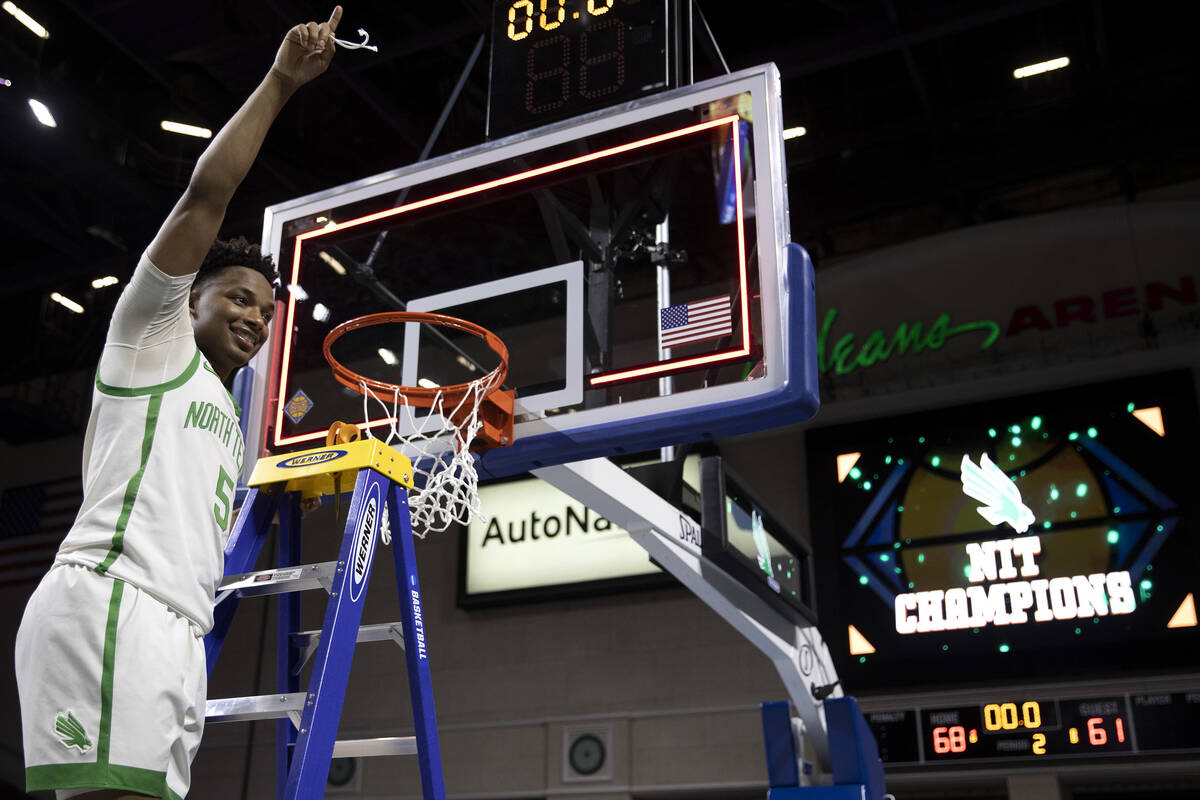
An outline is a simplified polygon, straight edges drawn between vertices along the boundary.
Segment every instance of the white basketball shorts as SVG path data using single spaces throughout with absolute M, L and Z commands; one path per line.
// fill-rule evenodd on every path
M 57 565 L 43 578 L 26 607 L 16 640 L 16 674 L 20 701 L 28 792 L 55 789 L 59 800 L 94 789 L 115 789 L 171 800 L 186 797 L 190 782 L 190 767 L 203 731 L 207 676 L 202 634 L 190 621 L 134 586 L 78 565 Z

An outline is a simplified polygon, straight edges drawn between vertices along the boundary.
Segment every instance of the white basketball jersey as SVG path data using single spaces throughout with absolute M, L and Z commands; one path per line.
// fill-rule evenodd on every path
M 239 411 L 233 399 L 191 338 L 190 320 L 184 306 L 174 311 L 175 345 L 191 344 L 192 356 L 183 371 L 161 383 L 145 386 L 113 386 L 103 382 L 104 364 L 98 372 L 84 448 L 84 501 L 75 523 L 60 547 L 56 562 L 82 564 L 135 585 L 196 623 L 205 633 L 212 628 L 214 595 L 223 572 L 223 545 L 229 529 L 237 480 L 242 468 L 244 445 L 238 423 Z M 116 328 L 123 307 L 119 304 L 113 321 Z

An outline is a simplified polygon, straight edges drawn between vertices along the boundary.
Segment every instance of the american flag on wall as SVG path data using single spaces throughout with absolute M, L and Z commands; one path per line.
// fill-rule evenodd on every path
M 5 489 L 0 497 L 0 585 L 11 585 L 36 582 L 49 568 L 60 544 L 73 523 L 82 502 L 82 483 L 79 475 L 32 485 Z
M 660 309 L 659 339 L 661 350 L 732 334 L 731 297 L 728 293 L 721 296 L 675 305 Z

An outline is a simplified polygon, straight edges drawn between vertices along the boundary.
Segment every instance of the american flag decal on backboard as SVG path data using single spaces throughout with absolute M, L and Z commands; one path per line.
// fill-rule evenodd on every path
M 659 340 L 661 349 L 665 349 L 732 334 L 731 298 L 729 294 L 672 306 L 660 310 Z

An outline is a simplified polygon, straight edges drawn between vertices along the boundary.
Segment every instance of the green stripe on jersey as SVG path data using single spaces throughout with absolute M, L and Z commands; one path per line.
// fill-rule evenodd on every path
M 124 537 L 151 452 L 157 421 L 163 398 L 163 394 L 155 394 L 150 397 L 148 405 L 139 468 L 131 477 L 127 484 L 122 507 L 118 517 L 111 547 L 105 558 L 96 568 L 97 573 L 104 574 L 123 550 Z
M 188 381 L 196 372 L 202 360 L 201 352 L 197 349 L 192 360 L 181 375 L 174 379 L 157 385 L 145 387 L 116 387 L 105 384 L 99 379 L 99 369 L 97 369 L 95 384 L 97 389 L 104 394 L 121 397 L 129 397 L 161 394 L 172 389 L 178 388 Z
M 233 404 L 235 411 L 235 417 L 241 417 L 241 408 L 236 399 L 228 387 L 225 387 L 226 393 Z M 207 360 L 203 360 L 203 368 L 220 379 L 219 375 Z M 236 375 L 237 370 L 232 373 Z M 222 385 L 224 386 L 224 381 L 222 381 Z
M 94 762 L 90 763 L 38 765 L 25 768 L 27 792 L 61 789 L 95 788 L 117 790 L 171 800 L 180 800 L 180 796 L 173 792 L 166 786 L 166 773 L 142 768 Z
M 108 611 L 105 633 L 100 691 L 101 699 L 99 729 L 97 747 L 97 763 L 108 763 L 111 743 L 112 709 L 116 641 L 120 606 L 125 583 L 120 580 L 114 580 Z

